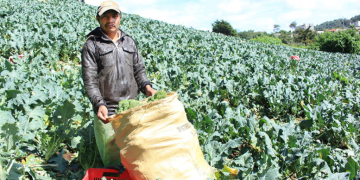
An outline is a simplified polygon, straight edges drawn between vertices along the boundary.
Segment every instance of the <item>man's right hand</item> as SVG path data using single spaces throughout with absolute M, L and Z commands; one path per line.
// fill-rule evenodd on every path
M 105 124 L 109 123 L 110 121 L 105 118 L 109 117 L 107 116 L 108 112 L 108 110 L 106 106 L 102 105 L 101 105 L 98 110 L 98 111 L 97 115 L 100 120 Z

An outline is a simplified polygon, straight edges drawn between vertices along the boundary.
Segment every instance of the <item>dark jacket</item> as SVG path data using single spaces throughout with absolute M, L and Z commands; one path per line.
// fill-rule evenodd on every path
M 119 102 L 126 99 L 135 99 L 139 93 L 139 90 L 144 93 L 145 87 L 147 84 L 151 85 L 147 77 L 144 65 L 134 40 L 128 35 L 121 30 L 121 37 L 117 45 L 107 36 L 101 31 L 100 26 L 87 35 L 87 39 L 81 51 L 82 65 L 82 76 L 87 94 L 93 106 L 95 113 L 97 113 L 98 109 L 101 105 L 105 105 L 108 109 L 108 116 L 114 114 Z

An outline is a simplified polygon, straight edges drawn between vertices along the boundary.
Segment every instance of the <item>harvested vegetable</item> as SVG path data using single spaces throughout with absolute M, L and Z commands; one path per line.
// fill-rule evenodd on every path
M 143 105 L 140 101 L 131 99 L 127 99 L 120 102 L 119 103 L 117 110 L 115 111 L 116 113 L 117 114 L 125 111 L 129 109 Z M 155 101 L 166 98 L 167 97 L 167 93 L 164 91 L 157 91 L 154 95 L 148 98 L 147 103 Z
M 119 105 L 116 111 L 115 110 L 116 114 L 117 114 L 132 108 L 137 107 L 143 105 L 139 102 L 141 101 L 131 99 L 127 99 L 125 100 L 124 100 L 120 102 L 119 101 Z
M 157 91 L 153 96 L 149 97 L 147 102 L 149 102 L 147 103 L 155 101 L 166 98 L 167 97 L 167 93 L 164 91 Z

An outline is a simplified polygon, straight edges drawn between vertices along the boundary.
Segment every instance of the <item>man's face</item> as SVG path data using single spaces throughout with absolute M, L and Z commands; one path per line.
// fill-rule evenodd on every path
M 105 34 L 109 34 L 116 33 L 120 24 L 121 17 L 119 13 L 113 10 L 109 10 L 104 13 L 99 17 L 97 17 L 97 19 L 99 23 L 101 28 L 105 33 Z

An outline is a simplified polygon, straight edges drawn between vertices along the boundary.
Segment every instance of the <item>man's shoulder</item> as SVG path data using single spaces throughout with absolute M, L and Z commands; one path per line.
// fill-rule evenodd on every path
M 94 36 L 88 36 L 82 47 L 82 49 L 86 49 L 91 50 L 89 49 L 94 49 L 94 44 L 96 37 Z
M 89 37 L 100 37 L 102 33 L 101 30 L 101 29 L 102 28 L 98 27 L 96 28 L 86 35 L 86 36 L 89 40 Z
M 96 40 L 98 40 L 101 36 L 101 32 L 100 27 L 98 27 L 96 28 L 86 35 L 86 40 L 84 44 L 84 45 L 90 43 L 91 43 Z
M 96 41 L 101 41 L 101 38 L 98 36 L 93 35 L 89 35 L 88 37 L 87 35 L 87 38 L 82 47 L 82 50 L 81 51 L 85 50 L 89 51 L 93 51 L 95 49 L 95 45 Z
M 132 45 L 136 45 L 135 41 L 132 37 L 128 36 L 124 36 L 126 37 L 123 37 L 123 43 L 126 44 Z
M 87 38 L 84 44 L 84 45 L 88 45 L 92 44 L 96 41 L 99 41 L 101 38 L 97 36 L 91 35 L 89 36 L 87 36 Z
M 136 43 L 134 39 L 128 34 L 121 30 L 120 30 L 122 34 L 122 38 L 123 44 L 125 44 L 129 46 L 136 46 Z

